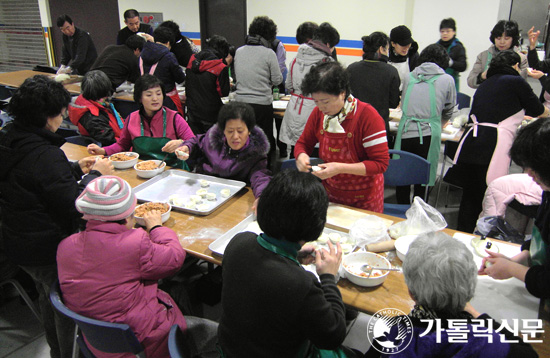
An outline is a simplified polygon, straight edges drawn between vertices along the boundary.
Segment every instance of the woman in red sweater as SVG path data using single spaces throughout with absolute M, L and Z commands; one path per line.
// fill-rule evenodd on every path
M 312 68 L 302 82 L 302 93 L 310 95 L 314 99 L 316 106 L 308 120 L 306 126 L 295 147 L 294 153 L 299 171 L 309 171 L 311 168 L 309 156 L 318 142 L 319 144 L 319 156 L 325 163 L 318 166 L 322 169 L 313 173 L 322 180 L 329 197 L 329 201 L 383 213 L 384 185 L 383 174 L 387 168 L 389 161 L 388 147 L 384 120 L 371 105 L 358 100 L 350 94 L 349 81 L 344 69 L 338 62 L 320 63 Z

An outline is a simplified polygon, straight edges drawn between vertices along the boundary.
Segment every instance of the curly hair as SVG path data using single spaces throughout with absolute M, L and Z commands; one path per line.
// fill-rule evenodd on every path
M 513 50 L 505 50 L 499 52 L 491 61 L 489 65 L 489 70 L 487 76 L 488 77 L 495 73 L 498 73 L 498 70 L 502 68 L 514 66 L 516 64 L 521 63 L 521 59 L 520 55 Z
M 529 168 L 536 172 L 542 181 L 546 186 L 550 187 L 550 156 L 547 154 L 550 153 L 550 118 L 540 118 L 525 126 L 518 132 L 510 150 L 510 156 L 514 162 L 525 169 Z
M 418 59 L 418 63 L 420 64 L 428 62 L 435 63 L 440 67 L 445 70 L 449 65 L 449 56 L 446 51 L 444 47 L 436 43 L 437 44 L 432 44 L 426 47 L 421 53 Z
M 227 121 L 234 119 L 241 119 L 246 125 L 249 132 L 254 128 L 256 124 L 255 115 L 253 108 L 248 104 L 240 102 L 230 102 L 222 107 L 218 115 L 217 122 L 218 127 L 223 131 L 225 128 Z
M 312 67 L 310 71 L 305 75 L 301 88 L 303 93 L 307 94 L 311 94 L 319 92 L 322 92 L 337 96 L 344 92 L 346 93 L 346 99 L 350 93 L 349 78 L 347 73 L 340 63 L 333 61 L 330 62 L 321 62 Z
M 16 90 L 11 99 L 8 106 L 8 113 L 13 117 L 15 122 L 28 126 L 44 128 L 48 118 L 58 116 L 67 107 L 71 100 L 71 96 L 61 83 L 55 81 L 43 75 L 36 75 L 25 80 L 23 84 Z
M 218 35 L 213 35 L 213 36 L 206 40 L 206 48 L 213 50 L 218 58 L 223 59 L 224 59 L 228 56 L 229 52 L 230 45 L 225 37 Z
M 315 32 L 315 30 L 320 26 L 316 23 L 312 22 L 305 22 L 301 24 L 300 24 L 296 31 L 296 39 L 298 44 L 306 43 L 307 42 L 312 39 Z
M 512 37 L 512 41 L 511 48 L 519 45 L 519 37 L 520 39 L 518 23 L 513 20 L 505 21 L 507 20 L 500 20 L 494 27 L 491 32 L 490 41 L 495 45 L 495 39 L 502 36 L 503 33 L 506 36 Z
M 251 23 L 248 30 L 249 35 L 252 36 L 258 35 L 270 42 L 274 41 L 276 37 L 277 31 L 277 25 L 269 17 L 265 16 L 256 16 Z
M 385 47 L 389 45 L 389 37 L 385 33 L 376 31 L 367 36 L 364 36 L 361 38 L 363 42 L 363 59 L 371 59 L 375 57 L 375 53 L 379 50 L 380 47 Z
M 161 80 L 157 77 L 153 75 L 149 74 L 145 74 L 136 81 L 134 87 L 134 101 L 141 104 L 141 100 L 143 92 L 149 89 L 156 87 L 160 87 L 162 91 L 163 97 L 164 99 L 166 96 L 166 94 L 164 86 Z
M 323 22 L 315 31 L 313 36 L 313 40 L 317 40 L 322 42 L 324 44 L 329 44 L 329 47 L 333 47 L 337 45 L 340 40 L 340 36 L 338 32 L 331 24 L 327 22 Z

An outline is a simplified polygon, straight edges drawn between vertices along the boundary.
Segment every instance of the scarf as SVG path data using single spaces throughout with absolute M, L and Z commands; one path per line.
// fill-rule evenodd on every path
M 446 49 L 451 45 L 456 38 L 456 36 L 453 37 L 453 38 L 447 41 L 444 41 L 440 39 L 437 43 L 441 45 Z
M 364 53 L 362 57 L 364 59 L 362 60 L 373 61 L 377 61 L 386 63 L 389 61 L 389 57 L 385 55 L 383 55 L 377 52 L 373 53 Z
M 310 40 L 307 44 L 313 48 L 327 55 L 327 56 L 331 56 L 332 54 L 332 52 L 329 47 L 325 44 L 318 40 Z
M 467 319 L 469 320 L 473 318 L 469 313 L 463 311 L 457 314 L 451 314 L 448 312 L 439 312 L 417 304 L 409 314 L 408 316 L 412 318 L 421 319 L 432 319 L 430 320 L 439 319 L 445 320 L 448 319 Z
M 330 133 L 345 133 L 345 131 L 341 125 L 349 113 L 355 111 L 356 105 L 357 100 L 350 94 L 346 100 L 345 99 L 344 105 L 340 111 L 336 114 L 331 116 L 327 115 L 324 116 L 323 125 L 324 130 Z
M 270 49 L 272 48 L 270 43 L 264 38 L 259 35 L 248 35 L 246 38 L 246 45 L 257 46 L 263 46 Z

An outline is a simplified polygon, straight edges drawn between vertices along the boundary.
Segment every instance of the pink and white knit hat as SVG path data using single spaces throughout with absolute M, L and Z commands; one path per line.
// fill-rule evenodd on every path
M 137 200 L 130 185 L 124 180 L 115 176 L 102 176 L 91 181 L 77 199 L 75 203 L 78 211 L 84 214 L 83 218 L 87 220 L 112 221 L 116 221 L 124 219 L 130 216 L 135 209 Z

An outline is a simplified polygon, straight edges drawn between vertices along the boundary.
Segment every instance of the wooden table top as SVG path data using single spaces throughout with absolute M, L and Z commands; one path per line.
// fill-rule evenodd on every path
M 16 88 L 20 87 L 23 82 L 27 79 L 35 75 L 44 75 L 52 78 L 55 77 L 55 74 L 48 73 L 29 70 L 21 70 L 12 72 L 0 73 L 0 85 L 2 85 Z M 80 82 L 75 83 L 65 84 L 64 87 L 72 94 L 80 94 L 81 91 Z

